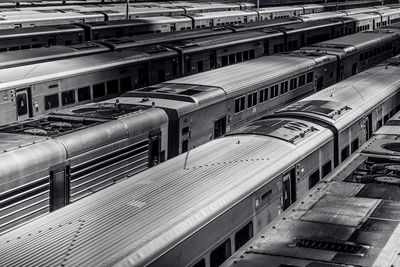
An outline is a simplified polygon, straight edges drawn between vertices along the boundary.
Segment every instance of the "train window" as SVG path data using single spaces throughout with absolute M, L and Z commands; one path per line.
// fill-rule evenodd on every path
M 188 140 L 184 140 L 182 143 L 182 153 L 184 153 L 188 151 Z
M 305 84 L 305 82 L 306 78 L 304 73 L 303 75 L 299 76 L 299 87 L 306 85 Z
M 389 114 L 386 114 L 383 119 L 383 123 L 385 124 L 389 119 Z
M 286 82 L 281 82 L 281 94 L 287 93 L 288 91 L 288 81 L 284 81 Z
M 290 90 L 293 90 L 297 88 L 297 78 L 294 78 L 290 79 Z
M 40 44 L 34 44 L 33 43 L 32 48 L 39 48 L 43 45 L 39 43 Z
M 186 72 L 190 72 L 191 70 L 191 61 L 190 57 L 187 57 L 185 58 Z
M 279 52 L 279 48 L 278 44 L 275 44 L 274 47 L 274 53 L 278 53 Z
M 97 98 L 105 96 L 105 85 L 104 83 L 101 83 L 93 85 L 93 98 Z
M 211 252 L 210 257 L 210 266 L 212 267 L 216 267 L 221 265 L 231 254 L 231 244 L 230 239 L 227 239 L 227 240 L 214 250 Z
M 224 56 L 222 56 L 222 65 L 223 67 L 228 65 L 228 56 L 226 55 Z
M 268 88 L 264 88 L 266 89 L 262 89 L 260 90 L 259 101 L 260 103 L 265 102 L 268 98 Z
M 123 77 L 125 78 L 121 78 L 120 83 L 121 91 L 126 91 L 132 89 L 131 77 Z
M 309 180 L 309 189 L 311 189 L 314 185 L 318 183 L 320 179 L 320 174 L 319 169 L 314 172 L 314 173 L 310 175 Z
M 242 97 L 235 99 L 235 113 L 237 113 L 243 111 L 245 108 L 245 96 L 242 96 Z
M 271 99 L 278 96 L 279 94 L 279 85 L 277 84 L 272 86 L 271 85 L 270 93 L 270 97 Z
M 229 64 L 234 64 L 235 62 L 235 54 L 230 54 L 229 57 Z
M 118 81 L 119 80 L 110 80 L 112 81 L 107 81 L 107 94 L 109 95 L 113 94 L 117 94 L 119 92 Z
M 198 61 L 197 64 L 197 68 L 198 72 L 203 72 L 203 61 Z
M 249 59 L 249 51 L 244 51 L 243 54 L 243 59 L 244 61 Z
M 378 129 L 382 127 L 382 121 L 383 120 L 379 119 L 376 124 L 376 129 Z
M 235 251 L 236 251 L 241 247 L 249 240 L 253 237 L 253 224 L 254 223 L 250 222 L 249 223 L 239 230 L 235 235 Z
M 210 56 L 210 67 L 211 69 L 215 68 L 215 64 L 214 55 L 212 54 L 210 54 L 209 58 Z
M 158 72 L 158 82 L 164 82 L 165 80 L 165 70 L 163 69 L 159 69 Z
M 63 106 L 75 103 L 75 92 L 74 90 L 70 90 L 70 91 L 63 92 L 61 93 L 62 103 Z
M 347 146 L 343 148 L 341 152 L 341 162 L 343 162 L 349 155 L 349 147 Z
M 248 98 L 248 108 L 252 107 L 256 105 L 257 105 L 257 92 L 253 92 L 255 93 L 252 93 L 247 96 Z
M 238 62 L 242 62 L 243 61 L 242 54 L 241 52 L 237 53 L 236 54 L 236 61 Z
M 83 87 L 78 89 L 78 100 L 79 102 L 84 101 L 90 100 L 91 99 L 90 92 L 90 88 L 88 85 L 87 87 Z
M 357 138 L 351 142 L 351 153 L 353 153 L 358 149 L 359 145 L 359 139 Z
M 206 267 L 205 259 L 204 258 L 202 259 L 192 266 L 193 267 Z
M 18 116 L 20 116 L 24 115 L 28 113 L 27 96 L 27 94 L 25 93 L 19 93 L 18 95 L 17 93 L 16 101 L 18 109 L 17 108 Z
M 189 133 L 189 127 L 186 127 L 182 128 L 182 136 L 183 136 Z
M 52 109 L 50 108 L 55 108 L 59 106 L 59 98 L 58 94 L 53 94 L 51 95 L 45 96 L 44 100 L 45 102 L 45 110 Z
M 308 74 L 307 72 L 307 83 L 309 83 L 313 82 L 313 78 L 314 80 L 313 76 L 313 72 L 309 72 Z
M 332 167 L 331 166 L 331 161 L 330 161 L 326 163 L 322 166 L 322 177 L 324 177 L 331 172 Z
M 250 50 L 249 53 L 249 57 L 250 59 L 254 59 L 255 57 L 255 50 Z

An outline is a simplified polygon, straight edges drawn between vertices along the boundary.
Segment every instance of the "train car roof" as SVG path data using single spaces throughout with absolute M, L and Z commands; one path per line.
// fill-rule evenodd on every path
M 360 51 L 368 49 L 372 47 L 376 46 L 377 41 L 383 44 L 385 42 L 391 42 L 394 38 L 398 38 L 397 33 L 391 32 L 383 32 L 378 30 L 378 31 L 365 32 L 361 32 L 345 36 L 322 42 L 318 43 L 305 47 L 301 48 L 302 51 L 314 51 L 326 53 L 335 55 L 339 55 L 342 57 L 347 56 Z
M 326 143 L 331 137 L 330 131 L 313 124 L 321 130 L 297 145 L 266 136 L 250 135 L 240 135 L 216 139 L 186 153 L 178 156 L 74 203 L 10 232 L 0 236 L 0 264 L 5 266 L 33 264 L 38 265 L 55 265 L 61 261 L 65 266 L 92 265 L 134 264 L 142 266 L 152 263 L 149 259 L 163 254 L 187 236 L 187 230 L 198 231 L 212 218 L 216 217 L 237 202 L 251 194 L 258 188 L 268 182 L 267 173 L 271 179 L 283 172 L 283 161 L 290 165 L 314 150 L 310 143 Z M 72 236 L 78 237 L 73 240 L 74 247 L 66 257 L 65 248 L 71 245 Z M 107 243 L 107 250 L 99 249 Z
M 379 18 L 379 20 L 381 16 L 379 14 L 375 13 L 365 13 L 361 14 L 351 14 L 346 17 L 353 19 L 357 21 L 370 20 Z
M 1 29 L 0 30 L 0 40 L 2 39 L 7 40 L 11 38 L 24 37 L 36 36 L 40 35 L 46 36 L 50 34 L 56 34 L 61 32 L 65 33 L 69 32 L 70 33 L 77 33 L 82 32 L 83 34 L 83 29 L 76 25 L 68 24 L 63 25 L 45 26 L 26 28 Z
M 219 28 L 213 27 L 212 29 L 208 28 L 194 29 L 182 31 L 174 32 L 165 32 L 154 34 L 146 34 L 129 37 L 113 38 L 102 40 L 101 39 L 101 43 L 111 46 L 115 49 L 124 49 L 132 47 L 136 47 L 148 45 L 152 45 L 166 43 L 177 42 L 195 38 L 198 38 L 212 36 L 219 36 L 223 34 L 232 33 L 231 29 L 220 27 Z
M 266 29 L 255 31 L 248 31 L 229 34 L 216 36 L 212 36 L 200 38 L 193 39 L 175 43 L 177 44 L 171 44 L 171 46 L 178 47 L 183 50 L 187 53 L 191 53 L 199 51 L 204 51 L 204 49 L 212 49 L 228 47 L 228 46 L 233 45 L 245 44 L 245 43 L 258 41 L 272 38 L 283 37 L 283 33 L 276 30 L 266 28 Z
M 385 62 L 344 80 L 325 89 L 277 111 L 276 114 L 302 114 L 307 117 L 313 117 L 330 123 L 334 123 L 337 129 L 340 130 L 347 127 L 350 122 L 354 121 L 354 117 L 363 116 L 384 99 L 391 95 L 400 88 L 399 65 L 400 57 L 397 56 Z
M 254 11 L 246 10 L 235 10 L 233 11 L 226 11 L 206 12 L 203 13 L 187 14 L 192 17 L 195 17 L 195 19 L 211 19 L 228 17 L 237 16 L 241 16 L 256 15 L 258 14 Z
M 299 11 L 303 11 L 303 8 L 299 6 L 275 6 L 277 7 L 273 7 L 263 8 L 257 9 L 258 12 L 262 14 L 263 13 L 269 13 L 282 12 L 295 11 L 293 10 Z
M 255 267 L 268 265 L 272 267 L 287 266 L 396 266 L 400 261 L 399 253 L 400 243 L 399 234 L 400 230 L 399 207 L 400 195 L 398 169 L 400 162 L 400 140 L 378 139 L 381 137 L 373 137 L 337 168 L 331 172 L 328 176 L 260 232 L 221 266 L 233 266 L 238 267 L 250 266 Z
M 307 22 L 290 24 L 286 25 L 279 26 L 278 29 L 285 31 L 287 33 L 303 32 L 305 28 L 306 29 L 313 29 L 324 28 L 328 26 L 342 25 L 344 21 L 340 20 L 324 20 L 320 21 L 311 21 Z
M 39 63 L 35 64 L 0 70 L 0 91 L 5 88 L 9 88 L 15 86 L 30 85 L 43 82 L 47 80 L 52 80 L 90 72 L 103 70 L 108 68 L 122 66 L 130 64 L 134 62 L 144 62 L 149 61 L 155 58 L 166 58 L 177 55 L 175 52 L 165 48 L 148 46 L 150 47 L 137 48 L 133 50 L 128 49 L 123 51 L 116 51 L 98 54 L 99 55 L 91 55 L 74 58 Z
M 299 18 L 306 22 L 309 21 L 315 21 L 330 18 L 335 18 L 342 17 L 346 16 L 346 14 L 339 12 L 324 12 L 320 13 L 300 15 Z
M 191 19 L 187 17 L 183 16 L 154 16 L 150 17 L 146 17 L 136 18 L 131 19 L 136 23 L 141 23 L 145 25 L 148 25 L 148 23 L 169 23 L 182 22 L 186 22 L 191 23 Z
M 0 53 L 0 69 L 9 68 L 23 65 L 27 65 L 52 60 L 59 60 L 61 59 L 75 57 L 109 51 L 110 49 L 100 44 L 92 42 L 85 43 L 67 46 L 55 46 L 45 47 L 4 52 Z
M 241 23 L 227 26 L 233 28 L 235 32 L 260 29 L 269 28 L 284 25 L 286 25 L 298 23 L 302 23 L 300 19 L 295 17 L 292 17 L 288 18 L 279 18 L 268 20 L 257 21 Z
M 297 72 L 302 72 L 313 69 L 316 65 L 328 63 L 337 60 L 333 57 L 324 55 L 306 55 L 294 54 L 276 55 L 262 57 L 252 60 L 202 73 L 192 75 L 160 84 L 129 92 L 124 95 L 127 99 L 123 100 L 132 103 L 139 103 L 150 105 L 155 104 L 156 106 L 174 109 L 181 113 L 192 111 L 192 108 L 200 108 L 200 105 L 210 105 L 223 98 L 230 97 L 240 96 L 248 93 L 262 85 L 269 84 L 273 84 Z M 189 102 L 192 102 L 191 109 L 187 110 Z M 143 97 L 148 100 L 142 103 Z

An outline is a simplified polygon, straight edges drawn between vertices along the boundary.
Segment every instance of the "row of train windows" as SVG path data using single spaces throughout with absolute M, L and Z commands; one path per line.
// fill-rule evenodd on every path
M 383 27 L 387 25 L 387 21 L 383 21 L 382 23 L 380 22 L 377 23 L 377 26 L 378 28 Z
M 210 253 L 210 266 L 215 267 L 219 266 L 227 259 L 231 256 L 231 240 L 227 239 Z M 236 233 L 234 238 L 235 244 L 235 252 L 241 247 L 249 240 L 253 237 L 253 223 L 249 222 L 247 225 L 242 228 Z M 206 262 L 204 258 L 203 258 L 193 265 L 193 267 L 206 267 Z
M 80 102 L 89 101 L 87 100 L 95 99 L 103 97 L 107 95 L 112 95 L 117 94 L 121 91 L 125 91 L 131 89 L 131 77 L 126 77 L 119 80 L 112 80 L 105 83 L 99 83 L 92 86 L 92 95 L 91 93 L 90 86 L 81 87 L 76 90 L 72 90 L 61 92 L 61 100 L 62 106 L 65 106 L 76 103 L 76 95 L 77 97 L 77 101 Z M 44 97 L 45 106 L 45 110 L 56 108 L 60 106 L 59 99 L 59 94 L 55 93 Z M 107 90 L 105 89 L 107 85 Z
M 357 27 L 357 32 L 369 30 L 370 26 L 371 25 L 365 25 Z
M 313 76 L 313 72 L 308 72 L 310 73 L 300 75 L 300 76 L 293 78 L 288 81 L 281 82 L 280 85 L 278 84 L 273 85 L 269 88 L 262 89 L 258 92 L 254 92 L 247 95 L 247 109 L 257 105 L 257 102 L 262 103 L 268 100 L 268 99 L 272 99 L 279 96 L 279 88 L 280 90 L 280 94 L 284 94 L 297 88 L 299 88 L 307 84 L 312 83 L 314 78 Z M 235 113 L 238 113 L 242 111 L 246 108 L 245 101 L 245 95 L 236 99 L 235 100 Z M 257 95 L 259 96 L 257 100 Z
M 30 45 L 30 44 L 19 46 L 3 47 L 0 48 L 0 52 L 13 51 L 28 49 L 33 48 L 38 48 L 42 47 L 42 44 L 40 43 L 36 44 L 34 44 Z
M 383 45 L 365 52 L 360 54 L 360 62 L 366 60 L 375 56 L 383 53 L 392 49 L 392 43 L 388 43 L 388 44 Z
M 330 160 L 324 164 L 321 169 L 322 173 L 322 177 L 320 179 L 320 172 L 319 168 L 313 173 L 309 176 L 309 190 L 323 178 L 330 173 L 332 169 L 331 160 Z
M 393 116 L 399 111 L 400 111 L 400 104 L 398 105 L 389 112 L 389 113 L 385 115 L 384 114 L 383 121 L 382 123 L 382 119 L 379 119 L 376 124 L 376 130 L 377 130 L 383 126 L 383 124 L 384 124 Z
M 348 146 L 344 147 L 341 151 L 341 162 L 342 162 L 350 156 L 350 154 L 354 153 L 359 147 L 359 140 L 357 137 L 356 139 L 352 141 L 350 147 Z M 351 151 L 350 149 L 351 146 Z

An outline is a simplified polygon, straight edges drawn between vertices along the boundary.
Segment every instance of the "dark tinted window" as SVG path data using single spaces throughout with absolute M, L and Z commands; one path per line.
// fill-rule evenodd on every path
M 212 267 L 216 267 L 221 265 L 231 254 L 231 244 L 229 239 L 227 240 L 214 250 L 211 252 L 210 259 L 210 266 Z
M 342 149 L 341 154 L 341 161 L 343 162 L 349 155 L 349 148 L 347 145 L 346 147 Z
M 311 189 L 314 185 L 318 183 L 320 179 L 320 176 L 319 169 L 314 172 L 314 173 L 310 175 L 309 180 L 309 189 Z
M 55 94 L 51 95 L 45 96 L 45 110 L 52 109 L 50 108 L 55 108 L 59 106 L 59 101 L 58 94 Z
M 322 166 L 322 177 L 324 177 L 331 172 L 331 161 L 330 161 L 326 163 Z
M 26 114 L 28 113 L 28 111 L 27 94 L 25 93 L 21 94 L 18 94 L 16 98 L 17 106 L 18 117 Z
M 90 88 L 88 85 L 87 87 L 79 88 L 78 91 L 78 100 L 79 102 L 89 100 L 91 99 L 90 92 Z
M 101 83 L 93 85 L 93 97 L 96 98 L 102 97 L 105 96 L 105 87 L 104 83 Z
M 202 259 L 199 261 L 194 265 L 192 266 L 195 267 L 205 267 L 206 265 L 204 257 L 203 259 Z
M 70 91 L 63 92 L 61 93 L 62 101 L 62 106 L 67 105 L 75 103 L 75 92 L 74 90 L 70 90 Z
M 126 91 L 132 89 L 131 77 L 124 77 L 123 79 L 122 77 L 120 81 L 121 91 Z
M 113 81 L 108 81 L 107 84 L 107 94 L 117 94 L 119 91 L 118 84 L 118 80 L 111 80 Z
M 241 247 L 249 240 L 253 237 L 253 226 L 252 222 L 250 222 L 236 233 L 235 236 L 235 251 L 236 251 Z
M 357 137 L 356 139 L 351 142 L 351 153 L 353 153 L 357 150 L 359 146 L 359 141 Z

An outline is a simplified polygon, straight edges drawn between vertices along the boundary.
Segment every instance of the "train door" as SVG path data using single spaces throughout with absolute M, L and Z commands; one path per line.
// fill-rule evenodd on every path
M 358 65 L 359 64 L 356 63 L 352 64 L 352 75 L 358 74 L 357 73 L 358 69 Z
M 295 170 L 294 168 L 287 173 L 283 175 L 283 210 L 286 210 L 295 200 L 296 202 L 296 179 Z
M 69 202 L 69 183 L 70 185 L 69 177 L 70 169 L 68 165 L 62 164 L 55 167 L 50 170 L 50 211 L 54 211 L 62 207 L 66 206 Z
M 226 116 L 223 117 L 219 119 L 214 122 L 214 138 L 217 138 L 222 136 L 226 134 Z
M 148 71 L 147 66 L 143 66 L 138 69 L 138 88 L 143 87 L 148 85 Z
M 323 89 L 323 77 L 321 76 L 322 77 L 318 77 L 316 87 L 317 91 L 319 91 Z
M 149 167 L 151 167 L 157 165 L 160 161 L 160 146 L 161 148 L 160 140 L 160 136 L 158 133 L 157 135 L 151 136 L 149 138 Z
M 170 30 L 171 32 L 176 31 L 176 25 L 172 23 L 171 25 L 170 23 Z
M 366 118 L 365 127 L 367 128 L 366 131 L 366 140 L 367 140 L 372 137 L 373 132 L 372 129 L 372 113 L 369 113 Z
M 30 109 L 30 88 L 22 88 L 24 89 L 20 89 L 16 90 L 16 111 L 17 121 L 21 121 L 30 117 L 31 110 Z

